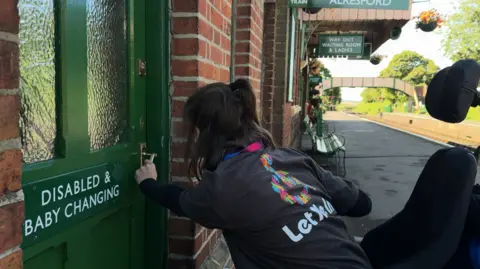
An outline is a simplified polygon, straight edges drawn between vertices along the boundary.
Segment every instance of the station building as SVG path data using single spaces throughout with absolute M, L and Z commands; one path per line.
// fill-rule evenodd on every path
M 191 186 L 191 182 L 186 172 L 183 151 L 186 140 L 183 130 L 182 112 L 186 99 L 199 87 L 212 82 L 228 82 L 238 78 L 248 78 L 256 91 L 263 125 L 270 130 L 279 145 L 300 148 L 301 120 L 304 116 L 306 71 L 301 71 L 308 56 L 315 54 L 322 35 L 352 35 L 361 37 L 362 53 L 349 55 L 354 60 L 367 60 L 370 54 L 392 36 L 392 29 L 401 28 L 410 18 L 411 0 L 382 1 L 385 6 L 375 6 L 379 1 L 351 1 L 346 4 L 329 1 L 269 0 L 65 0 L 0 0 L 0 268 L 52 269 L 63 268 L 139 269 L 234 268 L 219 231 L 207 229 L 185 218 L 178 217 L 144 199 L 133 179 L 133 174 L 146 154 L 157 153 L 156 163 L 161 181 Z M 312 6 L 313 2 L 322 4 L 322 8 Z M 364 2 L 372 5 L 355 5 Z

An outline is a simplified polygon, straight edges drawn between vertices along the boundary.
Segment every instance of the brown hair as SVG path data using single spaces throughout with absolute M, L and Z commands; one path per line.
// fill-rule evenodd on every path
M 249 82 L 243 79 L 239 79 L 230 84 L 220 83 L 212 83 L 198 89 L 187 101 L 184 110 L 184 119 L 187 124 L 187 148 L 185 154 L 185 159 L 189 161 L 189 172 L 199 180 L 202 169 L 214 170 L 223 159 L 226 149 L 244 147 L 253 142 L 260 141 L 267 147 L 275 148 L 275 144 L 269 132 L 260 126 L 256 104 L 256 98 Z

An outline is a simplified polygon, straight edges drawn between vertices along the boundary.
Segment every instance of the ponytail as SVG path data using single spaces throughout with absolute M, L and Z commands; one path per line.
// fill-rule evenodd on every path
M 259 124 L 256 102 L 256 98 L 251 85 L 247 80 L 243 79 L 236 79 L 233 83 L 229 84 L 229 87 L 237 98 L 239 98 L 241 105 L 243 109 L 243 120 L 248 122 L 250 120 L 254 121 L 255 123 Z

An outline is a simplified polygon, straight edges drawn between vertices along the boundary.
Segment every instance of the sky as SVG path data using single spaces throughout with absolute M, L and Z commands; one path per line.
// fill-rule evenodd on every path
M 389 40 L 378 49 L 376 53 L 386 56 L 379 65 L 372 65 L 369 61 L 365 60 L 329 59 L 320 59 L 331 72 L 333 77 L 377 77 L 382 69 L 386 67 L 394 55 L 405 50 L 412 50 L 432 60 L 441 68 L 451 65 L 451 61 L 443 55 L 441 48 L 441 41 L 443 37 L 443 33 L 442 29 L 436 29 L 435 31 L 428 33 L 415 29 L 415 22 L 412 20 L 403 27 L 401 37 L 396 40 Z M 455 6 L 454 2 L 458 2 L 460 0 L 432 0 L 422 3 L 413 3 L 412 16 L 417 16 L 421 12 L 435 7 L 441 14 L 447 15 L 451 14 Z M 342 88 L 342 99 L 346 101 L 361 101 L 361 96 L 362 88 Z M 414 2 L 421 1 L 425 0 L 414 0 Z

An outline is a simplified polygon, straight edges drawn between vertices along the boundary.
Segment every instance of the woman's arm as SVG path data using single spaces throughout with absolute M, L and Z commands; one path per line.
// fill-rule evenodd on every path
M 359 189 L 358 197 L 356 202 L 354 206 L 345 214 L 345 216 L 352 217 L 362 217 L 367 215 L 371 213 L 372 207 L 372 202 L 369 196 L 363 191 Z
M 179 200 L 181 194 L 185 189 L 179 186 L 172 184 L 162 184 L 151 178 L 142 181 L 139 186 L 143 194 L 156 203 L 167 208 L 176 214 L 176 215 L 185 217 L 186 215 L 180 205 Z
M 210 183 L 216 180 L 204 180 L 195 187 L 186 189 L 172 184 L 163 184 L 156 181 L 157 175 L 155 166 L 151 161 L 147 160 L 143 166 L 137 170 L 135 178 L 142 192 L 156 203 L 169 209 L 177 215 L 189 218 L 203 226 L 210 229 L 224 229 L 234 227 L 235 223 L 225 221 L 222 216 L 220 216 L 216 210 L 217 203 L 214 198 L 213 187 Z
M 330 171 L 325 170 L 319 166 L 316 162 L 309 158 L 309 160 L 316 173 L 319 180 L 325 188 L 331 197 L 332 204 L 341 216 L 360 217 L 370 214 L 372 207 L 372 202 L 366 193 L 361 190 L 352 182 L 333 175 Z

